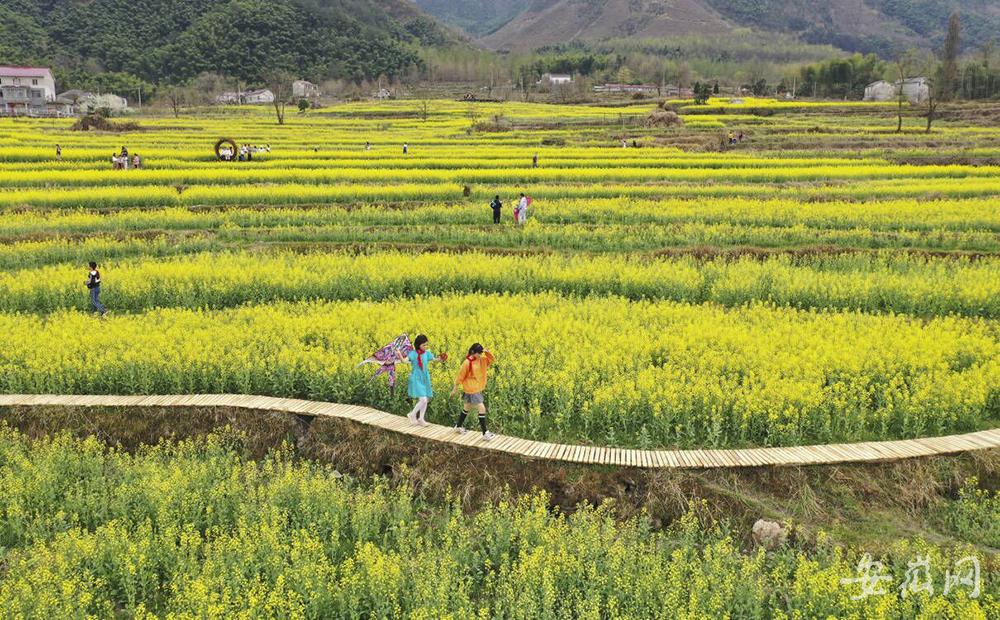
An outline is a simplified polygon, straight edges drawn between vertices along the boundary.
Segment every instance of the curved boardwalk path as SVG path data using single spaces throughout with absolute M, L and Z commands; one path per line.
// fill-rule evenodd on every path
M 471 431 L 461 436 L 453 428 L 433 424 L 426 426 L 411 425 L 405 417 L 365 407 L 303 400 L 243 395 L 171 395 L 158 396 L 66 395 L 0 395 L 0 406 L 135 407 L 227 407 L 240 409 L 284 412 L 301 416 L 340 418 L 423 439 L 534 458 L 566 462 L 643 468 L 686 469 L 812 465 L 890 461 L 919 457 L 959 453 L 1000 447 L 1000 429 L 934 438 L 776 448 L 713 450 L 639 450 L 549 443 L 498 435 L 491 441 L 483 441 L 479 432 Z

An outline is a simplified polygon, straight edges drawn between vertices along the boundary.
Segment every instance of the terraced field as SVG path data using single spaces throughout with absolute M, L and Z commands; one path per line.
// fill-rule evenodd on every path
M 990 128 L 942 121 L 934 134 L 892 133 L 886 108 L 858 106 L 762 116 L 690 114 L 684 129 L 654 129 L 636 124 L 643 109 L 401 102 L 349 105 L 293 117 L 281 127 L 256 108 L 139 121 L 140 130 L 120 134 L 69 131 L 68 121 L 9 120 L 0 125 L 0 292 L 0 329 L 9 336 L 0 356 L 0 389 L 6 392 L 103 393 L 249 393 L 367 404 L 402 413 L 408 407 L 404 392 L 391 392 L 355 364 L 398 333 L 429 333 L 437 350 L 459 353 L 473 341 L 489 342 L 500 359 L 489 396 L 495 425 L 505 433 L 537 439 L 638 447 L 727 447 L 906 438 L 995 427 L 1000 417 L 999 264 L 1000 169 L 993 165 L 894 163 L 904 148 L 909 157 L 994 157 L 1000 149 Z M 101 261 L 112 319 L 92 324 L 80 281 L 84 262 Z M 211 147 L 219 136 L 272 148 L 250 162 L 217 162 Z M 145 160 L 142 170 L 111 171 L 109 154 L 124 144 Z M 530 220 L 521 228 L 510 217 L 513 200 L 522 190 L 534 198 Z M 745 142 L 719 152 L 720 125 L 746 132 Z M 487 204 L 495 193 L 505 199 L 504 222 L 494 227 Z M 446 422 L 456 409 L 442 399 L 432 402 L 430 420 Z M 864 150 L 839 149 L 836 141 L 869 139 L 874 146 Z M 433 376 L 438 393 L 449 390 L 453 367 Z M 62 144 L 63 161 L 53 160 L 55 143 Z
M 683 128 L 644 127 L 649 105 L 618 108 L 420 101 L 344 105 L 290 117 L 279 127 L 264 108 L 202 109 L 176 118 L 145 114 L 128 132 L 77 132 L 60 120 L 0 119 L 0 394 L 253 394 L 364 405 L 403 415 L 412 403 L 357 363 L 400 333 L 424 333 L 453 360 L 434 369 L 429 421 L 453 425 L 459 404 L 446 398 L 464 350 L 478 340 L 497 353 L 487 392 L 491 426 L 500 433 L 547 442 L 648 449 L 780 446 L 929 437 L 1000 427 L 1000 148 L 991 109 L 947 108 L 929 135 L 912 110 L 898 135 L 891 106 L 749 101 L 680 107 Z M 0 617 L 577 618 L 995 618 L 998 614 L 996 450 L 927 461 L 791 470 L 655 473 L 529 461 L 430 441 L 315 423 L 306 439 L 293 416 L 221 413 L 206 405 L 163 420 L 137 410 L 0 410 Z M 237 431 L 126 451 L 97 442 L 114 434 L 189 436 L 201 417 L 237 424 Z M 765 552 L 747 532 L 760 515 L 784 520 L 792 538 Z M 92 317 L 83 284 L 89 259 L 101 263 L 107 319 Z M 220 163 L 212 151 L 219 137 L 271 148 L 248 162 Z M 885 594 L 866 596 L 857 576 L 873 553 L 893 579 Z M 971 557 L 982 567 L 981 588 L 941 586 Z M 925 558 L 934 591 L 902 591 L 915 559 Z M 145 163 L 142 170 L 111 170 L 110 155 L 124 144 Z M 521 191 L 535 199 L 526 225 L 515 225 L 510 210 Z M 388 475 L 392 482 L 345 478 L 328 464 Z M 95 438 L 38 437 L 62 421 Z M 253 443 L 295 438 L 260 460 Z M 494 226 L 488 204 L 495 194 L 505 201 L 502 223 Z M 743 143 L 720 146 L 728 130 L 745 132 Z

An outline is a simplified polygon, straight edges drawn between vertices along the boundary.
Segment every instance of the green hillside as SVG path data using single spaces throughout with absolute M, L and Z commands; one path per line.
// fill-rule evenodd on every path
M 419 45 L 438 45 L 449 41 L 450 35 L 406 0 L 160 0 L 148 3 L 128 0 L 7 0 L 0 7 L 0 62 L 51 64 L 63 70 L 124 71 L 151 81 L 182 80 L 208 70 L 251 81 L 257 79 L 264 69 L 283 68 L 313 79 L 350 78 L 399 75 L 420 63 L 416 50 Z

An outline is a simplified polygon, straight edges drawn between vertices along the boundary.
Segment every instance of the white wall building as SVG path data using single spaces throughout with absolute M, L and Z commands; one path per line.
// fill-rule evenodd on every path
M 902 82 L 898 80 L 892 83 L 882 80 L 869 84 L 865 90 L 864 101 L 891 101 L 897 99 L 902 88 L 902 93 L 910 103 L 922 103 L 928 99 L 930 92 L 926 77 L 905 78 Z
M 0 66 L 0 86 L 25 87 L 25 88 L 41 90 L 45 101 L 54 101 L 56 97 L 56 89 L 54 79 L 50 69 L 37 67 L 5 66 Z
M 297 80 L 292 83 L 292 92 L 293 98 L 299 99 L 303 98 L 312 99 L 319 97 L 320 93 L 320 89 L 317 85 L 305 80 Z
M 894 85 L 885 80 L 879 80 L 868 85 L 865 89 L 864 101 L 888 101 L 894 99 L 896 95 L 896 90 Z
M 567 74 L 558 74 L 544 73 L 538 83 L 540 84 L 555 85 L 565 85 L 572 84 L 573 80 L 572 76 Z
M 247 104 L 269 104 L 274 102 L 275 97 L 272 91 L 268 89 L 262 89 L 258 90 L 251 90 L 243 93 L 243 101 Z

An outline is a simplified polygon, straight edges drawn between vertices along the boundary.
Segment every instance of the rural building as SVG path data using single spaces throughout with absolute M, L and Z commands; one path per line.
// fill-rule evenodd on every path
M 268 104 L 273 103 L 275 98 L 272 91 L 268 89 L 258 89 L 260 90 L 236 91 L 226 91 L 219 94 L 215 99 L 217 104 L 231 105 L 246 104 Z
M 926 77 L 905 78 L 902 82 L 898 80 L 891 83 L 884 80 L 879 80 L 868 85 L 865 90 L 864 101 L 889 101 L 897 99 L 901 87 L 903 96 L 911 103 L 922 103 L 928 99 L 930 92 Z
M 692 88 L 682 87 L 672 84 L 666 84 L 660 88 L 660 94 L 667 97 L 689 98 L 694 96 Z
M 24 86 L 0 85 L 0 114 L 14 116 L 40 115 L 45 111 L 47 103 L 42 89 Z
M 305 80 L 297 80 L 292 83 L 292 94 L 294 98 L 299 99 L 303 98 L 312 99 L 316 98 L 320 96 L 320 90 L 317 85 Z
M 618 84 L 605 84 L 594 87 L 594 91 L 598 93 L 621 94 L 633 94 L 638 93 L 648 95 L 657 95 L 659 88 L 653 84 Z
M 0 66 L 0 115 L 53 116 L 68 113 L 65 106 L 57 100 L 54 80 L 50 70 L 46 68 Z
M 374 98 L 379 99 L 388 99 L 392 97 L 392 92 L 385 88 L 381 88 L 374 96 Z
M 893 84 L 885 80 L 879 80 L 868 85 L 865 89 L 864 101 L 887 101 L 895 99 L 896 95 L 896 90 Z
M 260 89 L 258 90 L 252 90 L 244 92 L 242 98 L 243 102 L 247 104 L 269 104 L 275 102 L 275 97 L 272 91 L 268 89 Z
M 37 67 L 4 66 L 0 66 L 0 86 L 23 87 L 42 91 L 42 96 L 45 101 L 53 101 L 56 97 L 56 89 L 54 79 L 50 69 Z
M 539 85 L 566 85 L 574 83 L 571 75 L 565 74 L 558 74 L 544 73 L 538 83 Z
M 215 99 L 217 104 L 222 104 L 233 105 L 241 103 L 241 94 L 235 91 L 227 91 L 219 94 Z

